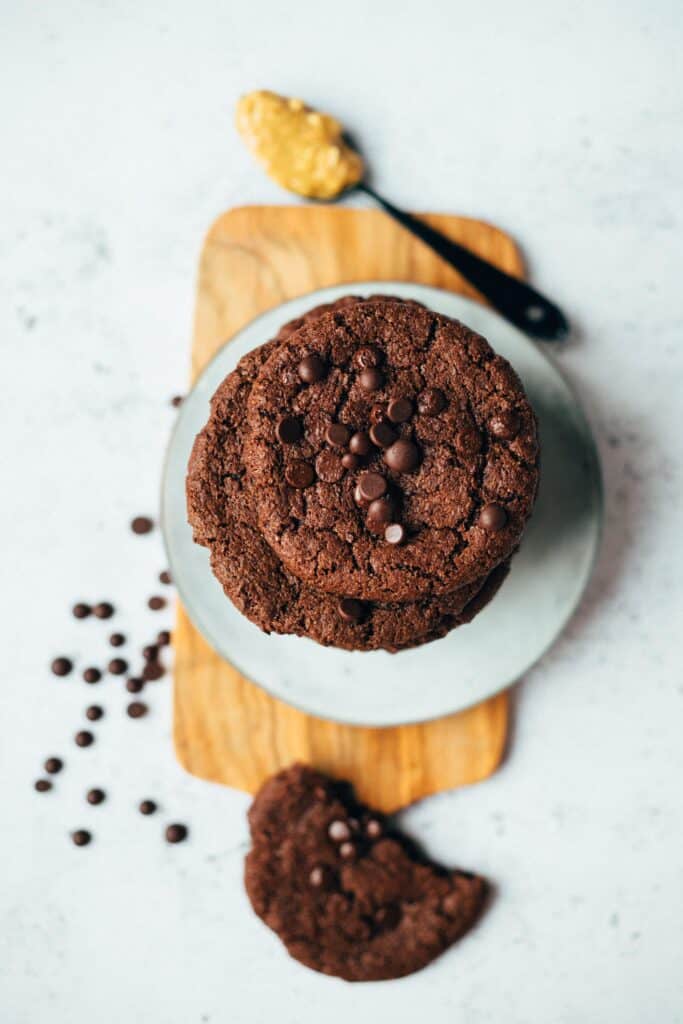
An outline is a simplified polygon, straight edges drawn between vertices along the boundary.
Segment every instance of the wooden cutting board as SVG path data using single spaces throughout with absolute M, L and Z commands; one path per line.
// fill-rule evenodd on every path
M 314 718 L 271 697 L 220 658 L 195 629 L 180 605 L 174 635 L 174 741 L 179 762 L 194 775 L 253 793 L 270 773 L 298 759 L 352 781 L 362 799 L 388 813 L 430 794 L 487 778 L 499 765 L 505 748 L 508 718 L 508 698 L 506 692 L 468 710 L 427 723 L 382 729 L 347 726 Z M 429 249 L 379 211 L 303 205 L 290 207 L 245 207 L 225 212 L 210 228 L 201 252 L 191 366 L 193 382 L 217 350 L 257 314 L 320 287 L 365 280 L 399 280 L 433 285 L 478 298 L 475 292 Z M 499 229 L 478 221 L 445 215 L 425 215 L 425 220 L 509 272 L 522 276 L 521 255 L 512 240 Z

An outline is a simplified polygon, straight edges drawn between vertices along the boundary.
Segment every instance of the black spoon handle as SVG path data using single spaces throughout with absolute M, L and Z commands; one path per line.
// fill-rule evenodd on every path
M 362 182 L 356 187 L 375 200 L 391 216 L 433 249 L 440 256 L 460 273 L 507 319 L 533 337 L 551 341 L 565 339 L 569 330 L 568 322 L 561 310 L 529 285 L 507 274 L 419 219 L 396 207 Z

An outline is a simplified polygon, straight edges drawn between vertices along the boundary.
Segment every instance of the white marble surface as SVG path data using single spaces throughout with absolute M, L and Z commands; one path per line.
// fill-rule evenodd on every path
M 1 13 L 0 108 L 3 142 L 0 212 L 2 388 L 2 687 L 0 693 L 0 1018 L 4 1024 L 146 1021 L 173 1024 L 395 1020 L 490 1022 L 670 1022 L 682 1018 L 683 680 L 680 665 L 682 452 L 678 411 L 683 373 L 680 236 L 683 207 L 682 8 L 673 0 L 559 4 L 488 2 L 346 3 L 341 11 L 315 3 L 27 2 L 4 0 Z M 431 969 L 400 982 L 356 987 L 315 975 L 287 959 L 280 945 L 250 913 L 240 883 L 246 837 L 245 797 L 184 776 L 171 753 L 168 683 L 155 688 L 147 721 L 128 721 L 119 684 L 54 680 L 46 669 L 54 652 L 73 652 L 84 663 L 102 658 L 106 624 L 70 620 L 69 605 L 76 598 L 111 598 L 124 610 L 116 622 L 138 645 L 171 616 L 144 607 L 163 559 L 158 535 L 135 539 L 125 528 L 131 514 L 156 508 L 160 460 L 173 416 L 167 398 L 185 385 L 197 253 L 208 222 L 231 204 L 284 200 L 253 168 L 231 129 L 231 106 L 240 90 L 263 85 L 309 97 L 346 119 L 366 145 L 380 187 L 403 204 L 485 217 L 506 227 L 523 242 L 535 281 L 564 305 L 579 330 L 560 360 L 586 402 L 603 458 L 608 500 L 606 539 L 590 592 L 563 639 L 517 689 L 515 725 L 508 762 L 487 784 L 422 802 L 403 817 L 435 856 L 482 870 L 497 882 L 498 898 L 477 931 Z M 108 708 L 92 749 L 76 749 L 71 740 L 86 702 L 96 696 Z M 42 759 L 53 752 L 68 760 L 53 794 L 31 792 Z M 191 822 L 191 841 L 170 848 L 159 839 L 162 825 L 172 818 Z M 66 837 L 75 826 L 92 827 L 97 841 L 78 851 Z M 133 805 L 148 794 L 163 804 L 158 818 L 140 818 Z M 82 792 L 97 783 L 110 790 L 108 805 L 87 807 Z

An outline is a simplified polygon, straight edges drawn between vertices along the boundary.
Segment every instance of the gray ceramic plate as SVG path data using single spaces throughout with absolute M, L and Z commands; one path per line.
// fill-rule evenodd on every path
M 589 578 L 599 542 L 602 514 L 601 478 L 595 447 L 583 412 L 555 366 L 534 343 L 492 311 L 453 293 L 415 284 L 368 282 L 324 289 L 286 303 L 258 317 L 218 352 L 182 405 L 168 451 L 162 493 L 163 528 L 172 574 L 184 605 L 197 628 L 220 655 L 271 694 L 316 716 L 348 723 L 381 726 L 416 722 L 452 713 L 487 698 L 520 678 L 552 644 L 577 606 Z M 263 634 L 234 609 L 210 571 L 208 551 L 195 545 L 186 519 L 184 485 L 187 462 L 194 438 L 208 418 L 210 398 L 222 379 L 245 353 L 273 336 L 282 324 L 313 306 L 349 294 L 385 293 L 418 300 L 435 310 L 461 320 L 488 338 L 495 349 L 509 360 L 520 375 L 540 421 L 542 452 L 541 486 L 536 508 L 509 576 L 495 600 L 470 624 L 459 628 L 440 641 L 394 655 L 383 652 L 351 653 L 321 647 L 307 639 Z

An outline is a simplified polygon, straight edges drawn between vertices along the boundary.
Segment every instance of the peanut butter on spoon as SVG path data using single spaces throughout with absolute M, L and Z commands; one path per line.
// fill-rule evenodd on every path
M 298 99 L 283 97 L 267 90 L 257 90 L 244 96 L 238 101 L 236 113 L 236 127 L 249 149 L 271 178 L 288 190 L 309 198 L 320 199 L 332 199 L 361 180 L 364 170 L 362 158 L 345 143 L 342 137 L 343 127 L 333 116 L 313 110 Z

